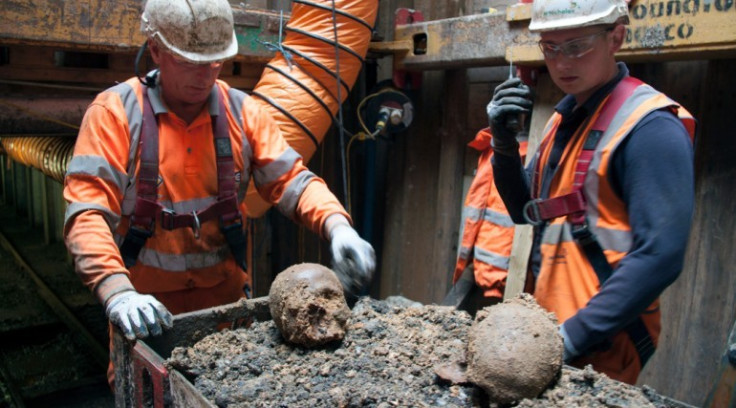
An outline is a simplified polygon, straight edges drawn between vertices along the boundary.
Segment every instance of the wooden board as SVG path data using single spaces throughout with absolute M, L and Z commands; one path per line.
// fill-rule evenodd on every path
M 655 82 L 665 80 L 659 89 L 691 101 L 687 106 L 698 119 L 699 127 L 695 145 L 696 181 L 696 205 L 684 269 L 679 278 L 662 296 L 663 329 L 658 349 L 640 377 L 639 384 L 649 384 L 663 394 L 701 407 L 716 379 L 717 369 L 732 324 L 736 319 L 736 299 L 733 292 L 736 285 L 734 238 L 736 234 L 736 218 L 733 211 L 736 194 L 733 182 L 736 178 L 736 125 L 731 118 L 730 108 L 736 106 L 735 81 L 732 74 L 736 66 L 736 60 L 717 60 L 704 63 L 705 70 L 689 65 L 679 67 L 673 63 L 653 70 L 643 79 Z

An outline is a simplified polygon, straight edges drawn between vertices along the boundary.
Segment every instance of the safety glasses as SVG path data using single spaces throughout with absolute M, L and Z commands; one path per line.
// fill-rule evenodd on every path
M 213 69 L 219 68 L 224 64 L 224 60 L 214 61 L 210 62 L 196 63 L 189 61 L 174 53 L 169 53 L 169 54 L 177 64 L 183 67 L 196 68 L 202 67 L 204 66 L 208 66 Z
M 594 43 L 597 38 L 613 30 L 612 27 L 590 35 L 570 40 L 558 45 L 549 42 L 541 41 L 538 44 L 543 54 L 546 59 L 555 59 L 560 53 L 567 58 L 577 59 L 584 56 L 593 50 Z

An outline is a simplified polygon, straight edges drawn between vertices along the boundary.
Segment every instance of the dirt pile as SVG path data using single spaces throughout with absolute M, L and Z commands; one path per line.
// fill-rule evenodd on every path
M 468 383 L 455 383 L 439 379 L 434 370 L 444 363 L 455 362 L 458 367 L 464 366 L 469 330 L 473 321 L 468 314 L 448 307 L 426 306 L 400 298 L 391 298 L 384 301 L 363 298 L 354 306 L 344 340 L 326 346 L 307 348 L 290 344 L 285 341 L 272 321 L 254 323 L 250 328 L 216 333 L 208 336 L 191 348 L 176 348 L 167 362 L 168 368 L 178 370 L 188 377 L 202 395 L 220 407 L 442 407 L 499 407 L 494 403 L 490 403 L 481 389 Z M 575 406 L 598 407 L 642 407 L 648 404 L 641 390 L 613 381 L 591 370 L 583 371 L 565 368 L 556 382 L 536 399 L 520 401 L 519 407 Z
M 286 340 L 292 343 L 299 344 L 309 347 L 320 345 L 343 339 L 348 320 L 351 314 L 346 302 L 341 284 L 334 272 L 323 265 L 311 263 L 304 263 L 289 267 L 278 275 L 271 286 L 269 294 L 269 307 L 272 318 Z
M 526 398 L 535 398 L 546 388 L 558 374 L 562 366 L 563 346 L 562 340 L 558 332 L 556 318 L 538 305 L 531 295 L 523 294 L 521 296 L 485 309 L 479 313 L 476 321 L 470 329 L 467 359 L 467 374 L 470 381 L 484 389 L 492 401 L 503 403 L 509 403 Z

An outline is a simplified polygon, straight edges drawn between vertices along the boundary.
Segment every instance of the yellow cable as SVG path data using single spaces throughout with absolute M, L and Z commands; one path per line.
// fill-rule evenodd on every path
M 371 138 L 375 137 L 375 134 L 369 130 L 364 122 L 361 114 L 361 110 L 365 102 L 366 102 L 370 99 L 379 95 L 386 92 L 394 92 L 395 90 L 391 88 L 384 88 L 384 89 L 369 95 L 364 98 L 359 104 L 357 108 L 357 114 L 359 122 L 363 130 L 367 135 L 371 135 Z

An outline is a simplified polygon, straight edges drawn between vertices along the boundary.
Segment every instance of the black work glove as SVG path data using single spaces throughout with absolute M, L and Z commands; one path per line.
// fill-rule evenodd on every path
M 516 136 L 520 129 L 519 125 L 525 121 L 520 117 L 529 113 L 533 105 L 531 92 L 530 88 L 523 83 L 520 78 L 510 78 L 495 88 L 493 98 L 487 107 L 487 111 L 492 138 L 491 142 L 495 153 L 510 155 L 518 154 L 518 143 Z

